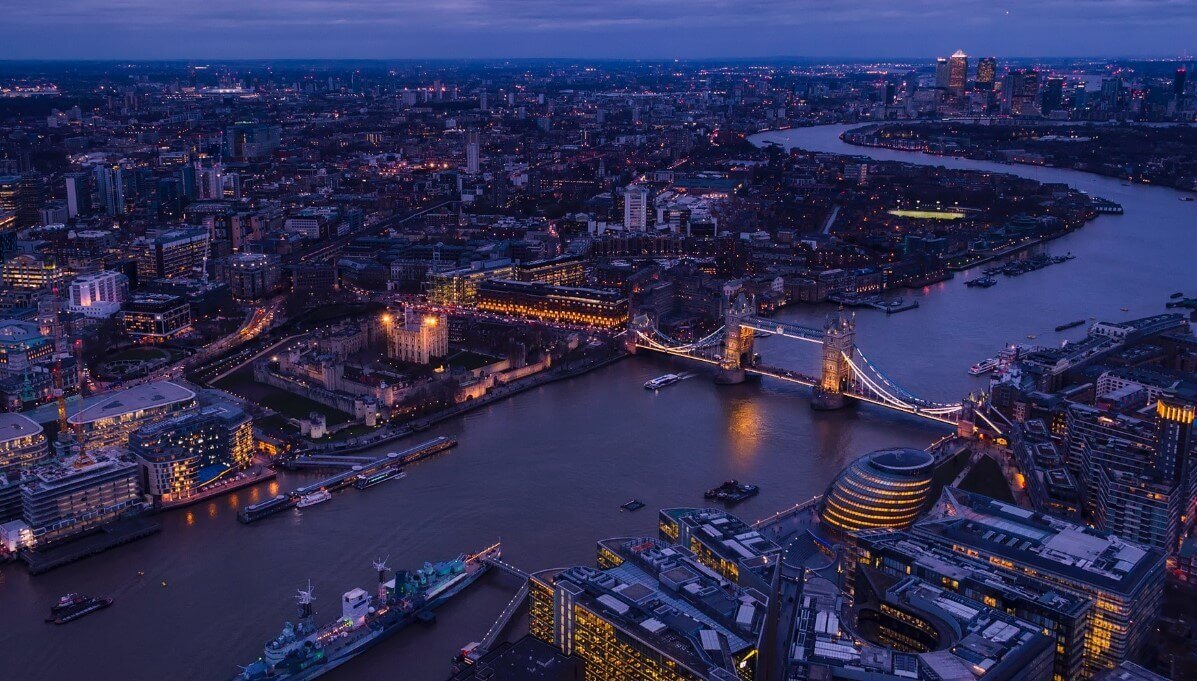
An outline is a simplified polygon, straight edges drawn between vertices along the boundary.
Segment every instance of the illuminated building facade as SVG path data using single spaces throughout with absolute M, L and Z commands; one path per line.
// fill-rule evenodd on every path
M 387 335 L 387 343 L 388 357 L 402 361 L 426 365 L 434 358 L 448 356 L 448 344 L 449 326 L 447 318 L 443 315 L 421 315 L 410 310 L 406 310 L 401 321 L 384 316 L 384 329 Z
M 38 290 L 47 289 L 53 285 L 61 283 L 64 277 L 64 272 L 52 257 L 21 254 L 6 259 L 0 271 L 0 279 L 7 287 L 20 290 Z
M 574 567 L 537 573 L 530 578 L 530 634 L 584 660 L 587 681 L 634 681 L 749 680 L 755 678 L 757 654 L 763 639 L 768 601 L 758 592 L 721 582 L 688 550 L 651 538 L 625 538 L 600 541 L 598 568 Z
M 978 60 L 976 78 L 977 89 L 991 91 L 995 88 L 997 65 L 995 57 L 983 57 Z
M 22 486 L 23 519 L 30 529 L 34 546 L 39 548 L 68 539 L 125 516 L 140 513 L 145 507 L 140 487 L 137 465 L 122 458 L 124 451 L 115 449 L 98 451 L 39 466 L 24 478 Z
M 958 50 L 949 58 L 948 89 L 953 96 L 959 97 L 963 95 L 967 86 L 968 57 L 962 50 Z
M 489 265 L 439 272 L 432 275 L 428 292 L 429 302 L 435 305 L 446 306 L 473 306 L 477 304 L 479 285 L 490 279 L 503 279 L 515 277 L 515 267 L 510 261 L 504 260 Z
M 624 230 L 629 231 L 645 231 L 648 226 L 649 209 L 648 204 L 648 189 L 641 185 L 635 184 L 627 187 L 624 191 Z
M 845 591 L 854 598 L 857 584 L 866 568 L 898 579 L 913 576 L 994 609 L 1035 624 L 1054 640 L 1055 656 L 1051 674 L 1053 681 L 1067 681 L 1081 677 L 1087 636 L 1094 604 L 1092 600 L 1041 580 L 1025 576 L 995 573 L 986 562 L 954 551 L 907 531 L 881 529 L 860 531 L 853 534 L 850 542 Z
M 69 284 L 69 310 L 89 316 L 109 316 L 119 310 L 120 305 L 129 297 L 129 281 L 125 275 L 115 271 L 102 271 L 77 277 Z
M 782 549 L 738 518 L 719 509 L 675 508 L 660 510 L 659 515 L 659 532 L 662 539 L 689 549 L 701 563 L 739 585 L 769 591 Z
M 862 457 L 845 469 L 829 487 L 819 515 L 827 528 L 841 532 L 850 532 L 863 529 L 909 527 L 926 507 L 929 499 L 934 468 L 934 458 L 925 451 L 907 448 L 891 448 L 877 451 Z
M 477 308 L 482 311 L 516 317 L 520 317 L 552 322 L 603 328 L 613 328 L 626 325 L 628 318 L 628 299 L 617 291 L 557 286 L 538 283 L 507 280 L 492 280 L 481 283 L 477 289 Z
M 0 475 L 13 476 L 43 461 L 48 454 L 47 440 L 40 425 L 27 417 L 16 413 L 2 413 L 0 417 Z
M 1085 648 L 1081 679 L 1113 667 L 1137 654 L 1152 629 L 1148 624 L 1159 615 L 1163 592 L 1165 560 L 1162 552 L 1127 542 L 1113 534 L 953 488 L 945 489 L 934 509 L 912 527 L 911 532 L 939 546 L 980 561 L 999 574 L 1036 579 L 1090 599 L 1094 602 Z
M 50 338 L 42 334 L 38 324 L 17 320 L 0 320 L 0 374 L 11 376 L 22 374 L 38 362 L 49 359 L 53 352 L 53 344 Z
M 190 304 L 183 297 L 164 294 L 137 294 L 127 303 L 122 313 L 122 319 L 125 332 L 132 336 L 146 338 L 156 342 L 165 341 L 191 328 Z
M 564 255 L 559 257 L 521 263 L 517 267 L 516 277 L 519 281 L 530 282 L 538 282 L 561 286 L 578 286 L 584 284 L 586 279 L 583 261 L 579 256 Z
M 158 381 L 140 385 L 120 391 L 79 411 L 68 418 L 68 424 L 77 429 L 81 441 L 86 442 L 90 446 L 125 446 L 132 431 L 149 423 L 195 407 L 195 392 L 169 381 Z
M 192 497 L 206 485 L 251 464 L 254 450 L 252 419 L 242 410 L 229 404 L 216 404 L 141 427 L 129 433 L 129 448 L 141 467 L 143 489 L 159 503 L 169 503 Z
M 192 276 L 195 270 L 202 268 L 208 253 L 209 233 L 207 229 L 178 229 L 162 233 L 147 244 L 141 254 L 137 264 L 138 280 L 143 281 L 158 278 L 172 278 Z

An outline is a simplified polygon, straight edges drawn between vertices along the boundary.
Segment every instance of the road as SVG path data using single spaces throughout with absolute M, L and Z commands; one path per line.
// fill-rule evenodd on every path
M 245 343 L 253 340 L 282 320 L 281 309 L 285 301 L 285 296 L 279 295 L 252 309 L 238 329 L 234 332 L 222 337 L 203 347 L 191 355 L 138 379 L 124 382 L 125 387 L 180 377 L 188 370 L 209 361 L 239 344 Z

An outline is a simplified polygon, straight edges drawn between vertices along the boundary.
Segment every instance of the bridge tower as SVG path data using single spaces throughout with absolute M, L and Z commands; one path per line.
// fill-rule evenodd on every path
M 975 394 L 971 393 L 962 400 L 960 413 L 957 423 L 957 436 L 964 438 L 971 438 L 975 437 L 977 433 L 976 422 L 976 411 L 979 405 L 979 399 Z
M 742 324 L 743 320 L 755 314 L 755 305 L 751 296 L 746 295 L 738 283 L 730 283 L 724 286 L 724 333 L 722 353 L 715 381 L 720 384 L 740 384 L 746 379 L 745 366 L 753 364 L 754 350 L 754 331 Z
M 629 318 L 628 327 L 624 334 L 624 340 L 625 350 L 630 354 L 636 354 L 637 350 L 637 341 L 640 333 L 650 333 L 655 329 L 656 325 L 652 318 L 643 312 Z
M 815 388 L 811 407 L 818 410 L 830 410 L 842 408 L 849 403 L 849 399 L 844 393 L 851 381 L 851 367 L 847 359 L 855 354 L 855 315 L 846 316 L 841 309 L 835 316 L 829 316 L 824 326 L 822 366 L 820 384 Z

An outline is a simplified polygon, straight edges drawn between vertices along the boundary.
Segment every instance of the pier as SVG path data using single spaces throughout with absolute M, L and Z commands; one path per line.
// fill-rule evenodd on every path
M 392 452 L 375 459 L 357 456 L 309 455 L 296 457 L 282 465 L 288 468 L 344 468 L 341 472 L 259 503 L 246 506 L 238 512 L 238 519 L 244 523 L 250 523 L 291 508 L 305 495 L 322 490 L 336 492 L 360 480 L 385 471 L 398 469 L 456 446 L 457 439 L 441 436 L 399 452 Z

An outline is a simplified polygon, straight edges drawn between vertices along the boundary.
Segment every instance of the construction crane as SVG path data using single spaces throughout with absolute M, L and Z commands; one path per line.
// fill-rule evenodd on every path
M 52 286 L 52 306 L 50 312 L 50 327 L 51 335 L 54 341 L 54 362 L 52 372 L 54 384 L 53 392 L 57 405 L 59 432 L 64 434 L 68 428 L 66 402 L 63 375 L 62 357 L 64 353 L 63 340 L 64 336 L 60 319 L 59 311 L 60 297 L 59 286 L 56 281 Z

